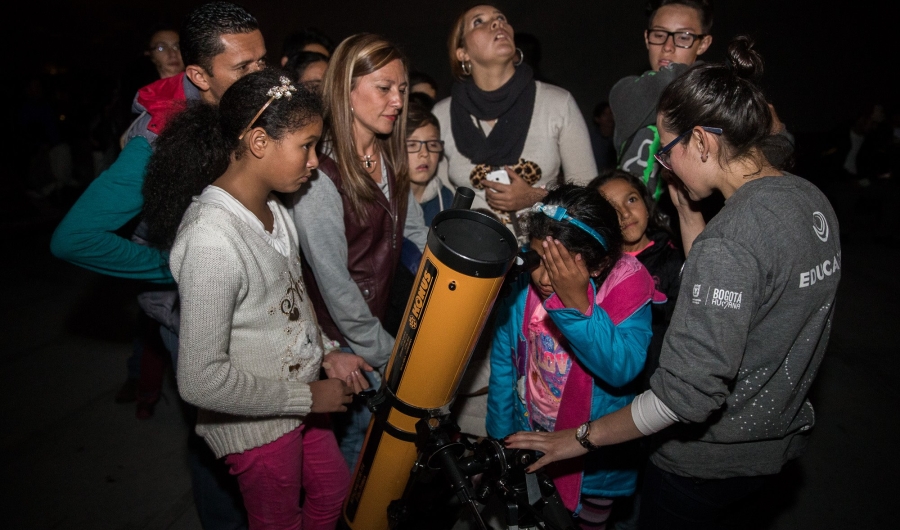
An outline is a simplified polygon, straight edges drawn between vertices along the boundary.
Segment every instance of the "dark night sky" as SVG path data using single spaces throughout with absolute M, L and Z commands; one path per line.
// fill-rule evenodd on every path
M 730 37 L 743 32 L 755 37 L 768 66 L 763 82 L 782 119 L 795 131 L 824 131 L 870 102 L 895 103 L 897 90 L 888 87 L 885 59 L 896 47 L 886 7 L 876 8 L 873 0 L 849 2 L 718 0 L 713 32 L 715 40 L 705 59 L 721 60 Z M 517 32 L 535 34 L 542 46 L 541 70 L 545 78 L 571 91 L 586 113 L 605 96 L 618 78 L 644 70 L 648 64 L 641 34 L 646 22 L 643 10 L 646 0 L 519 0 L 499 3 Z M 40 4 L 47 9 L 22 18 L 28 47 L 15 58 L 25 72 L 53 65 L 73 71 L 107 72 L 114 75 L 141 53 L 150 27 L 159 21 L 172 20 L 177 25 L 186 12 L 202 2 L 191 0 L 158 0 L 136 3 L 108 0 L 75 0 L 62 7 Z M 445 41 L 451 22 L 466 3 L 417 0 L 369 1 L 326 0 L 314 3 L 307 2 L 248 0 L 241 3 L 258 18 L 272 59 L 277 60 L 283 39 L 292 29 L 313 25 L 337 40 L 360 31 L 378 32 L 403 46 L 414 67 L 435 76 L 441 85 L 441 95 L 447 95 L 450 79 Z

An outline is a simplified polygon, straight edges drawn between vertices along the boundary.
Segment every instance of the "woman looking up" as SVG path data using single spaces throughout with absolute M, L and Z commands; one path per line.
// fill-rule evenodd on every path
M 805 449 L 816 418 L 807 395 L 827 346 L 839 280 L 841 252 L 837 219 L 825 196 L 808 181 L 786 172 L 776 165 L 790 146 L 783 135 L 772 134 L 773 115 L 755 80 L 762 70 L 762 61 L 749 38 L 739 37 L 729 45 L 727 64 L 699 64 L 667 86 L 658 104 L 657 126 L 663 145 L 656 160 L 677 177 L 690 200 L 700 200 L 719 190 L 727 202 L 696 239 L 684 265 L 679 296 L 649 388 L 630 405 L 568 432 L 522 433 L 511 436 L 508 447 L 537 449 L 545 454 L 532 468 L 586 453 L 590 449 L 657 433 L 645 476 L 640 507 L 639 528 L 731 528 L 748 498 Z
M 398 264 L 404 236 L 423 250 L 427 233 L 421 208 L 410 196 L 406 143 L 407 61 L 396 46 L 377 35 L 359 33 L 344 40 L 334 52 L 323 81 L 325 136 L 319 159 L 319 175 L 295 195 L 292 213 L 298 232 L 303 257 L 308 264 L 304 269 L 304 277 L 320 323 L 326 334 L 340 342 L 345 351 L 327 354 L 325 367 L 343 380 L 355 371 L 369 371 L 377 387 L 380 377 L 372 368 L 383 369 L 393 349 L 394 338 L 383 326 L 393 276 Z M 347 464 L 353 466 L 361 448 L 370 415 L 366 406 L 359 404 L 348 414 L 335 416 L 335 427 Z
M 447 162 L 438 173 L 445 182 L 477 189 L 473 208 L 491 207 L 522 238 L 516 227 L 516 213 L 541 200 L 546 195 L 545 184 L 555 184 L 561 172 L 568 182 L 584 184 L 597 175 L 587 128 L 574 98 L 564 89 L 534 80 L 531 68 L 523 62 L 524 54 L 516 48 L 514 31 L 503 13 L 491 5 L 478 5 L 464 12 L 453 25 L 448 43 L 452 72 L 457 79 L 451 90 L 451 97 L 436 104 L 433 111 L 440 121 Z

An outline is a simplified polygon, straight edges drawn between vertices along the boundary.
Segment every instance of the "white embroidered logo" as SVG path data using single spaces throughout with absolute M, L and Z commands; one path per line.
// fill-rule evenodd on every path
M 824 215 L 820 212 L 817 211 L 813 213 L 814 219 L 814 224 L 813 228 L 818 238 L 823 242 L 827 242 L 829 235 L 829 228 L 826 220 Z
M 695 298 L 699 296 L 700 292 L 701 284 L 695 284 L 693 287 L 693 291 L 692 293 Z
M 740 309 L 742 300 L 742 292 L 732 291 L 715 288 L 713 291 L 712 301 L 710 303 L 715 306 L 730 309 Z

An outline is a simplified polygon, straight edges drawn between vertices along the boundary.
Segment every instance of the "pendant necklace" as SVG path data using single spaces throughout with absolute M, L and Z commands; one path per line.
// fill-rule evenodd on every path
M 370 155 L 366 154 L 368 155 L 363 155 L 364 161 L 363 159 L 363 164 L 366 169 L 371 171 L 372 168 L 377 164 L 377 160 L 374 160 L 373 157 L 375 155 Z

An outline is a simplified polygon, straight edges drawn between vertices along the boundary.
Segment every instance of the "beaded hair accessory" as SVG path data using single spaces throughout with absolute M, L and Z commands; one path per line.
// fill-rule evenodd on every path
M 609 249 L 605 238 L 595 230 L 583 222 L 569 215 L 564 207 L 557 205 L 545 205 L 544 203 L 538 202 L 533 205 L 531 209 L 534 213 L 540 212 L 553 219 L 559 221 L 566 221 L 582 230 L 599 242 L 603 249 L 608 251 Z
M 284 76 L 279 77 L 280 85 L 270 88 L 267 94 L 270 98 L 256 114 L 238 138 L 238 140 L 242 140 L 243 136 L 251 129 L 257 120 L 273 101 L 285 97 L 290 98 L 298 89 L 292 84 L 290 79 Z

